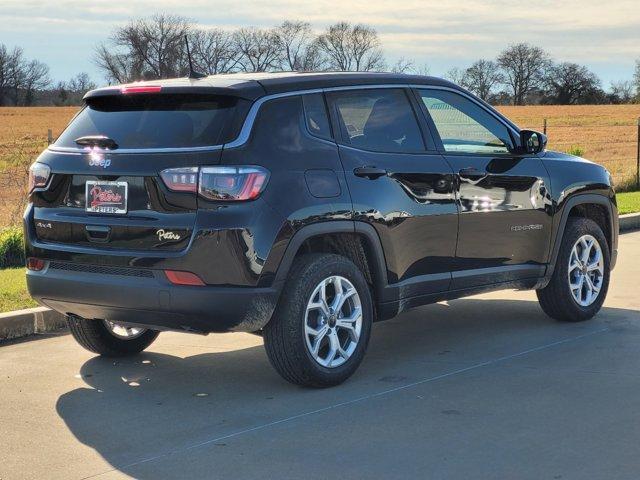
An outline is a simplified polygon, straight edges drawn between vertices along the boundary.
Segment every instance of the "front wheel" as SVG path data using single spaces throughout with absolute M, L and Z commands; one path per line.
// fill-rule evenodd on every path
M 601 309 L 607 293 L 610 274 L 610 255 L 606 239 L 601 229 L 594 221 L 584 218 L 570 218 L 567 223 L 552 278 L 546 287 L 536 291 L 541 306 L 546 314 L 557 320 L 574 322 L 587 320 L 591 318 Z
M 137 354 L 147 348 L 157 337 L 160 332 L 153 330 L 126 326 L 106 320 L 86 319 L 75 316 L 67 316 L 67 323 L 74 338 L 81 346 L 90 351 L 104 356 L 119 357 Z
M 340 384 L 353 374 L 363 359 L 368 344 L 374 313 L 370 289 L 362 273 L 354 263 L 342 256 L 331 254 L 312 254 L 299 257 L 293 266 L 274 316 L 264 330 L 264 341 L 269 360 L 281 376 L 288 381 L 295 384 L 314 387 L 325 387 Z

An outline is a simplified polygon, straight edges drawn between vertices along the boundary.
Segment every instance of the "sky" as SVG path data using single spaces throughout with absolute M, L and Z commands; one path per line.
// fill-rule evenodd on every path
M 510 43 L 529 42 L 546 49 L 556 61 L 569 61 L 583 64 L 599 75 L 606 89 L 612 81 L 631 80 L 635 59 L 640 59 L 640 0 L 540 0 L 523 2 L 506 0 L 401 0 L 391 1 L 369 0 L 344 0 L 337 2 L 322 0 L 272 0 L 265 2 L 254 0 L 62 0 L 52 1 L 22 0 L 0 0 L 0 42 L 10 47 L 21 45 L 27 56 L 47 63 L 54 81 L 68 79 L 80 72 L 87 72 L 97 84 L 105 84 L 104 76 L 91 60 L 95 46 L 108 38 L 113 29 L 133 19 L 159 13 L 179 14 L 203 26 L 231 29 L 243 26 L 271 27 L 286 19 L 307 20 L 318 33 L 331 23 L 342 21 L 366 23 L 378 30 L 386 57 L 391 64 L 401 57 L 412 60 L 419 67 L 427 65 L 432 75 L 441 76 L 452 67 L 464 68 L 479 58 L 493 58 Z

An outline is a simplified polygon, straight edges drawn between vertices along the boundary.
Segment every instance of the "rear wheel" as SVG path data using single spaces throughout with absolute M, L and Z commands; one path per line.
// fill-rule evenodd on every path
M 368 344 L 373 318 L 373 307 L 370 289 L 361 271 L 348 258 L 331 254 L 312 254 L 303 256 L 296 260 L 286 283 L 276 312 L 264 331 L 265 346 L 270 362 L 282 377 L 292 383 L 306 386 L 321 387 L 333 386 L 343 382 L 355 372 L 363 358 Z
M 610 257 L 606 239 L 601 229 L 594 221 L 584 218 L 570 218 L 567 224 L 551 281 L 546 287 L 537 291 L 537 295 L 542 308 L 548 315 L 557 320 L 577 322 L 592 318 L 601 308 L 608 290 L 610 271 Z
M 117 357 L 137 354 L 147 348 L 157 337 L 159 332 L 154 330 L 132 327 L 105 320 L 86 319 L 75 316 L 67 316 L 67 322 L 74 338 L 81 346 L 90 351 L 104 356 Z

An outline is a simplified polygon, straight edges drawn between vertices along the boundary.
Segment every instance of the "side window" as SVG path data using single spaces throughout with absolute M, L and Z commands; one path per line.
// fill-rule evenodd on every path
M 508 153 L 513 147 L 511 138 L 506 126 L 477 104 L 461 95 L 449 91 L 437 90 L 419 90 L 420 95 L 434 123 L 443 144 L 445 151 L 453 153 L 474 153 L 479 154 Z
M 344 142 L 354 147 L 378 152 L 401 153 L 418 153 L 425 150 L 423 139 L 413 109 L 405 92 L 401 89 L 367 89 L 358 91 L 347 91 L 330 94 L 335 109 Z
M 326 139 L 332 139 L 331 131 L 324 99 L 322 94 L 317 93 L 315 94 L 308 94 L 302 95 L 306 123 L 308 131 L 315 136 Z

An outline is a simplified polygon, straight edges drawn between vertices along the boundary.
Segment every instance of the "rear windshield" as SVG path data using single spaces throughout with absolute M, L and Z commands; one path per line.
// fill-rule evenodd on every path
M 135 149 L 146 148 L 170 148 L 212 146 L 231 140 L 230 126 L 238 122 L 233 117 L 239 99 L 227 96 L 208 96 L 188 94 L 156 95 L 137 94 L 100 97 L 90 98 L 85 108 L 77 115 L 54 144 L 58 146 L 79 148 L 74 140 L 86 136 L 103 135 L 115 141 L 119 148 Z

